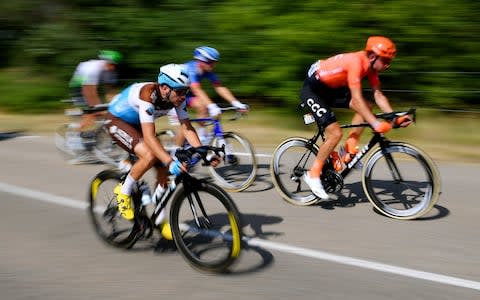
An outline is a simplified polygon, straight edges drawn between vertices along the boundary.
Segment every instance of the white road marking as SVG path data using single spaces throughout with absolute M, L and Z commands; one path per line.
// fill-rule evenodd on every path
M 255 246 L 277 251 L 336 263 L 398 275 L 413 278 L 476 290 L 480 290 L 480 282 L 454 277 L 391 265 L 345 256 L 338 255 L 322 251 L 293 246 L 285 244 L 268 241 L 256 238 L 244 238 L 244 241 L 251 246 Z M 87 204 L 85 202 L 38 191 L 1 182 L 0 183 L 0 191 L 20 196 L 60 205 L 78 209 L 87 209 Z

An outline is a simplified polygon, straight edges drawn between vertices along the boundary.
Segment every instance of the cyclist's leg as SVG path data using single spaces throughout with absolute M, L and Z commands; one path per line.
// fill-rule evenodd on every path
M 364 130 L 364 127 L 358 127 L 356 128 L 351 128 L 348 135 L 347 140 L 346 138 L 344 149 L 342 159 L 347 164 L 358 152 L 358 146 L 360 138 Z M 364 118 L 360 114 L 355 112 L 352 118 L 351 124 L 359 124 L 365 122 Z M 367 102 L 368 107 L 372 110 L 373 105 L 369 102 Z M 350 100 L 348 100 L 347 108 L 350 108 Z M 346 107 L 342 105 L 341 107 Z
M 197 97 L 187 97 L 185 101 L 186 101 L 187 107 L 193 107 L 196 111 L 197 109 L 197 113 L 200 113 L 201 109 L 199 110 L 201 106 L 201 104 Z M 186 139 L 184 135 L 182 130 L 177 130 L 175 138 L 175 144 L 180 147 L 183 147 L 186 141 Z M 200 136 L 201 131 L 199 127 L 197 130 L 197 134 L 199 134 Z M 199 114 L 198 117 L 204 117 Z M 203 127 L 202 130 L 204 130 Z
M 117 199 L 119 210 L 124 218 L 129 219 L 133 219 L 133 211 L 131 195 L 133 188 L 138 180 L 152 167 L 156 160 L 154 155 L 143 142 L 141 138 L 142 136 L 140 128 L 133 126 L 114 116 L 108 113 L 106 117 L 109 121 L 106 125 L 113 140 L 115 140 L 119 146 L 128 152 L 136 155 L 138 159 L 132 166 L 123 184 L 118 185 L 115 189 L 115 194 L 117 194 Z
M 196 110 L 198 119 L 199 118 L 208 118 L 209 116 L 208 111 L 207 104 L 202 101 L 197 97 L 191 97 L 186 100 L 188 106 L 193 108 Z M 203 123 L 201 122 L 197 125 L 199 125 L 196 129 L 199 136 L 201 140 L 205 137 L 206 133 L 206 128 L 205 128 Z
M 323 199 L 328 199 L 328 196 L 325 192 L 321 184 L 320 177 L 323 167 L 325 161 L 342 138 L 342 131 L 333 111 L 331 111 L 329 103 L 331 92 L 328 88 L 317 83 L 310 79 L 306 79 L 301 92 L 301 99 L 305 108 L 312 112 L 318 126 L 325 128 L 325 140 L 319 148 L 319 151 L 314 162 L 309 171 L 304 175 L 303 179 L 309 186 L 314 194 Z

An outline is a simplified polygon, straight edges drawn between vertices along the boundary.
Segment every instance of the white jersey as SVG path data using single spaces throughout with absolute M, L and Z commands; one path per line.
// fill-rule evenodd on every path
M 73 88 L 76 87 L 80 87 L 84 85 L 98 85 L 100 81 L 101 75 L 105 68 L 107 61 L 103 60 L 87 60 L 89 61 L 82 62 L 78 65 L 71 80 L 69 85 Z
M 142 123 L 154 123 L 155 119 L 167 115 L 171 109 L 157 109 L 154 104 L 140 99 L 140 92 L 143 86 L 147 84 L 151 84 L 151 82 L 144 82 L 142 83 L 134 83 L 115 96 L 110 103 L 108 110 L 111 114 L 121 119 L 130 124 L 139 125 Z M 188 119 L 188 114 L 186 111 L 186 100 L 180 106 L 174 108 L 179 119 L 180 120 Z M 152 98 L 153 102 L 160 101 L 154 91 L 150 97 Z

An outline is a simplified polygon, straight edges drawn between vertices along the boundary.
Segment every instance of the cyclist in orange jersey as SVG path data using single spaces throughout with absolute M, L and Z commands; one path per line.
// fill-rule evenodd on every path
M 325 60 L 319 60 L 310 67 L 307 78 L 304 82 L 301 92 L 302 106 L 312 113 L 318 125 L 325 128 L 325 141 L 320 147 L 315 161 L 308 172 L 304 174 L 303 179 L 317 197 L 324 199 L 329 198 L 322 185 L 320 177 L 324 163 L 342 138 L 342 130 L 331 107 L 352 108 L 355 112 L 352 123 L 368 122 L 375 131 L 381 133 L 387 133 L 392 127 L 392 123 L 378 120 L 372 112 L 372 105 L 366 101 L 363 95 L 361 82 L 363 78 L 367 77 L 373 92 L 375 102 L 382 111 L 387 113 L 393 111 L 388 99 L 381 90 L 378 74 L 388 68 L 396 54 L 396 46 L 390 39 L 382 36 L 370 36 L 367 41 L 365 49 L 361 51 L 341 54 L 329 58 Z M 346 143 L 347 152 L 345 159 L 347 160 L 358 152 L 358 140 L 364 128 L 355 128 L 350 131 Z M 412 122 L 406 115 L 405 118 L 394 120 L 399 126 L 407 126 Z

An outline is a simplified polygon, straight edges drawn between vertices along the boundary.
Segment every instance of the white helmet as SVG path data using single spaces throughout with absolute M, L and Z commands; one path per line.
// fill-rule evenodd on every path
M 160 72 L 158 76 L 158 83 L 167 85 L 173 89 L 183 89 L 188 88 L 190 84 L 190 80 L 186 71 L 184 71 L 183 65 L 177 64 L 171 64 L 165 65 L 160 68 Z

